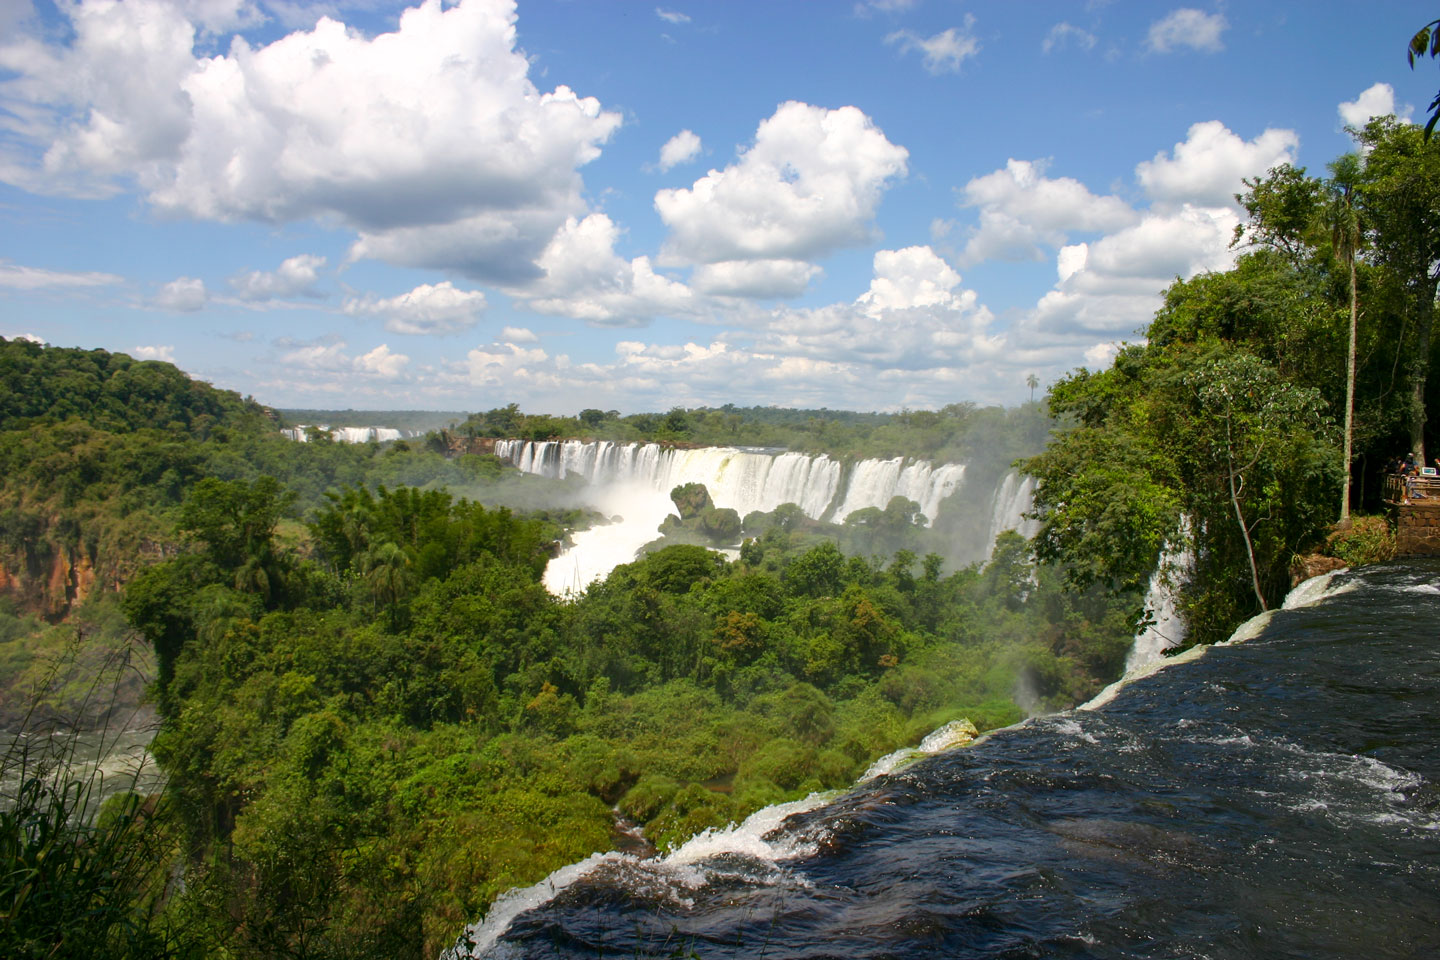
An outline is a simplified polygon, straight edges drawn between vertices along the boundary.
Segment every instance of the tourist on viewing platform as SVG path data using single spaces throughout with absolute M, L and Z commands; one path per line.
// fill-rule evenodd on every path
M 1400 471 L 1404 481 L 1405 491 L 1405 498 L 1401 503 L 1406 503 L 1414 499 L 1427 499 L 1426 495 L 1419 492 L 1417 482 L 1419 472 L 1415 460 L 1415 456 L 1412 451 L 1407 457 Z

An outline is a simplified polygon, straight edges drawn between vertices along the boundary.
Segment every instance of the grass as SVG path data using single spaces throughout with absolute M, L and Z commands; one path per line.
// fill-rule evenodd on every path
M 124 647 L 109 658 L 92 683 L 77 715 L 107 717 L 98 731 L 43 720 L 34 712 L 27 713 L 19 730 L 11 731 L 0 755 L 0 956 L 20 960 L 69 957 L 120 958 L 177 957 L 188 952 L 159 922 L 173 846 L 156 813 L 161 798 L 136 792 L 148 772 L 143 761 L 128 771 L 106 773 L 104 759 L 113 752 L 126 727 L 114 721 L 104 701 L 115 696 L 132 665 Z M 77 639 L 51 669 L 58 678 L 76 659 L 83 640 Z M 93 749 L 99 759 L 93 763 L 86 754 Z

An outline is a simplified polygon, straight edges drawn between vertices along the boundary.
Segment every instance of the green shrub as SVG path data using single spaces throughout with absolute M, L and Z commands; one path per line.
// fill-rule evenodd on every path
M 1358 566 L 1385 561 L 1394 558 L 1396 544 L 1394 534 L 1385 518 L 1378 516 L 1356 516 L 1348 529 L 1338 530 L 1330 535 L 1326 542 L 1326 552 L 1344 561 L 1351 566 Z
M 650 774 L 643 777 L 623 796 L 618 805 L 620 812 L 632 821 L 643 824 L 654 818 L 659 812 L 680 790 L 679 784 L 671 778 L 654 774 Z

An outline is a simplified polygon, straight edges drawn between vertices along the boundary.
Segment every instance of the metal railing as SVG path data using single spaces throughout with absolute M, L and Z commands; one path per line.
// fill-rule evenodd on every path
M 1405 503 L 1412 499 L 1440 500 L 1440 477 L 1418 477 L 1408 478 L 1393 474 L 1385 476 L 1384 500 L 1394 503 Z

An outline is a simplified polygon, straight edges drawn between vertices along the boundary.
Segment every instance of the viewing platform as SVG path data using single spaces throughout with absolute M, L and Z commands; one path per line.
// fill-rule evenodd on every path
M 1404 479 L 1398 476 L 1386 477 L 1385 502 L 1396 532 L 1396 556 L 1440 556 L 1440 478 L 1418 477 L 1411 482 L 1416 495 L 1408 498 Z

